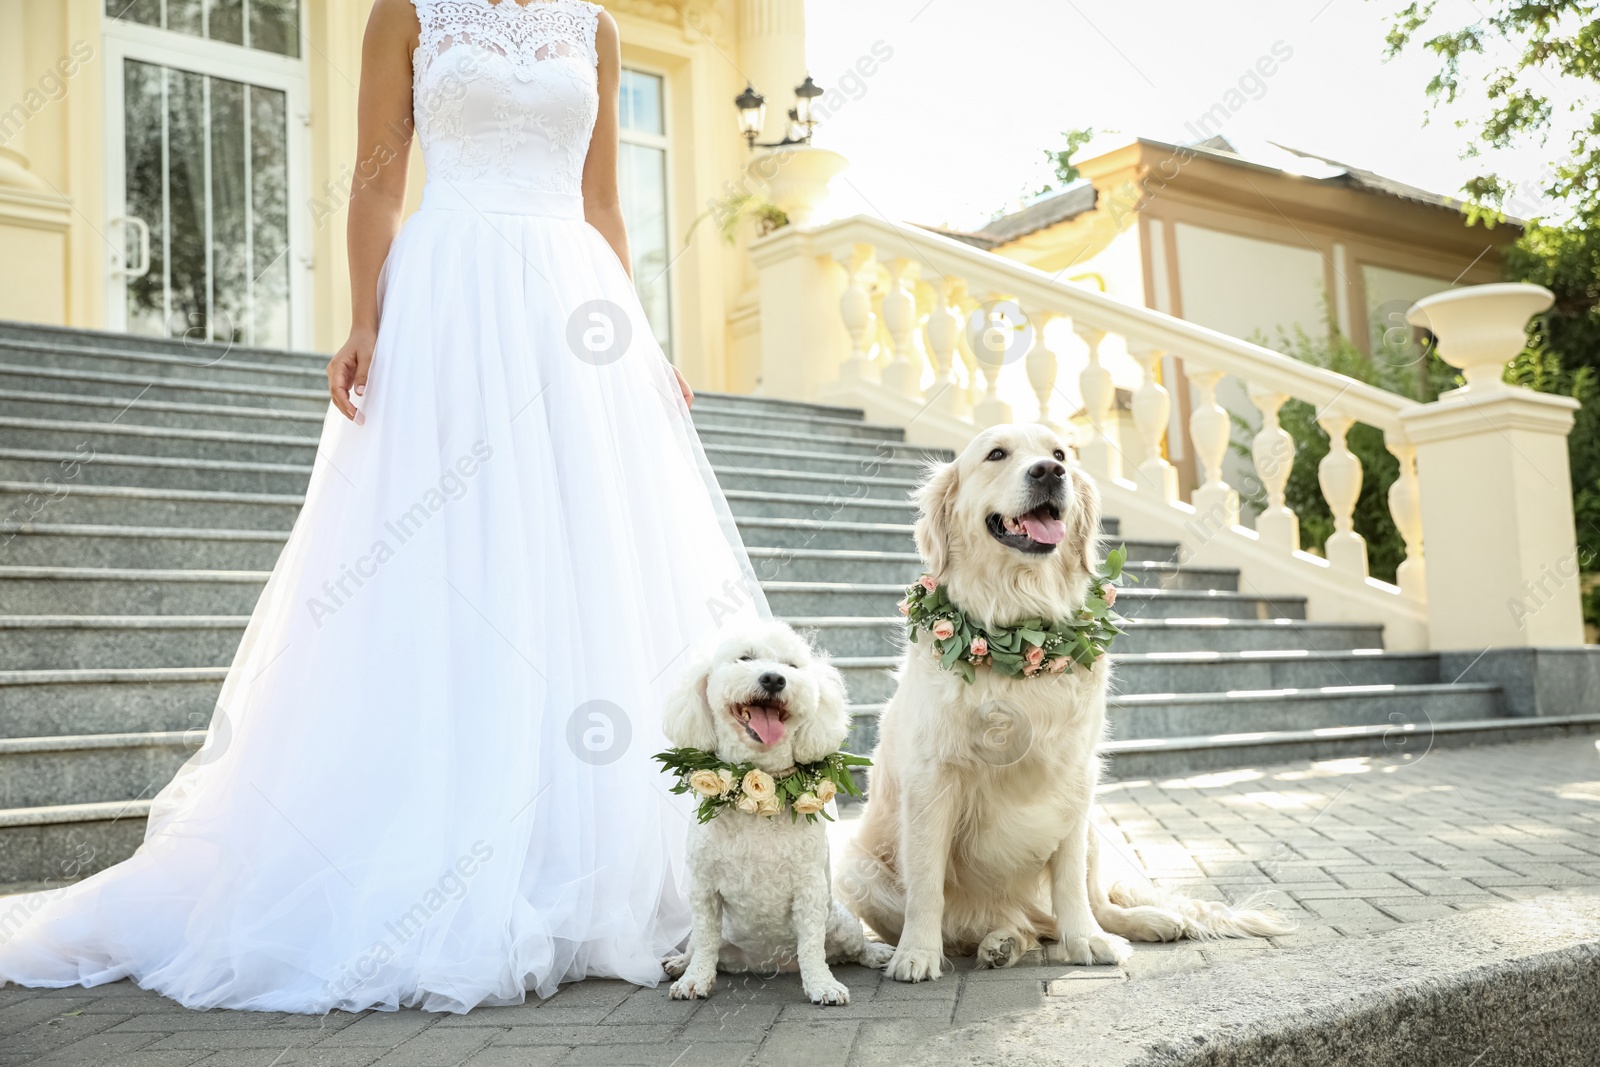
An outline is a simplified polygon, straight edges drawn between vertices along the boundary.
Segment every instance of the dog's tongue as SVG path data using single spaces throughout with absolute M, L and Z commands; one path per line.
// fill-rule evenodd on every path
M 775 709 L 753 704 L 750 708 L 749 728 L 754 731 L 764 745 L 772 746 L 782 739 L 786 731 L 786 726 Z
M 1047 544 L 1058 544 L 1064 539 L 1065 533 L 1064 522 L 1060 519 L 1051 517 L 1047 511 L 1041 510 L 1019 516 L 1019 520 L 1029 538 L 1036 542 Z

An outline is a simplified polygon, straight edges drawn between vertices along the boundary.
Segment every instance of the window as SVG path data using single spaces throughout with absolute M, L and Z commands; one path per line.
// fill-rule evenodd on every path
M 118 254 L 108 273 L 107 327 L 140 334 L 281 348 L 304 344 L 309 330 L 309 260 L 298 252 L 307 245 L 306 219 L 291 206 L 303 202 L 307 153 L 303 130 L 309 77 L 301 54 L 298 0 L 108 0 L 105 35 L 107 128 L 107 234 Z
M 105 12 L 110 19 L 143 24 L 208 40 L 228 43 L 289 57 L 300 57 L 299 0 L 105 0 Z
M 635 286 L 656 340 L 669 359 L 673 358 L 669 267 L 673 259 L 668 212 L 668 141 L 665 128 L 664 79 L 658 75 L 626 68 L 621 72 L 618 179 L 623 212 L 628 232 Z

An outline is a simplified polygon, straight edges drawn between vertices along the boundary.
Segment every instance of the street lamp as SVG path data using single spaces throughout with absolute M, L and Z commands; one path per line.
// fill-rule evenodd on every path
M 810 144 L 814 129 L 818 122 L 814 108 L 814 101 L 825 93 L 808 74 L 803 83 L 795 88 L 795 106 L 789 109 L 790 126 L 782 141 L 766 144 L 755 141 L 765 124 L 766 98 L 750 84 L 736 97 L 735 104 L 738 110 L 740 134 L 745 137 L 749 149 L 787 146 L 799 144 Z
M 739 113 L 740 132 L 746 139 L 752 150 L 755 146 L 755 140 L 764 126 L 766 109 L 765 98 L 748 83 L 746 87 L 736 98 L 735 103 Z

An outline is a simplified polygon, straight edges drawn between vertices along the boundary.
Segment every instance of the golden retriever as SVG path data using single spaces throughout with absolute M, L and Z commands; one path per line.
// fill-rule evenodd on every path
M 907 649 L 896 693 L 882 714 L 866 809 L 835 884 L 838 897 L 896 949 L 887 973 L 905 982 L 937 978 L 944 954 L 976 955 L 980 966 L 1008 967 L 1041 941 L 1051 961 L 1083 965 L 1121 963 L 1129 953 L 1128 939 L 1155 941 L 1184 937 L 1269 936 L 1292 928 L 1278 916 L 1160 892 L 1148 885 L 1106 891 L 1100 884 L 1091 809 L 1111 666 L 1103 655 L 1092 666 L 1014 677 L 980 666 L 972 683 L 941 667 L 932 640 L 925 633 Z M 1101 503 L 1095 483 L 1070 461 L 1060 436 L 1043 425 L 1005 425 L 981 432 L 954 462 L 937 469 L 917 493 L 916 541 L 932 578 L 946 586 L 951 601 L 988 630 L 1032 618 L 1068 618 L 1083 606 L 1097 560 Z

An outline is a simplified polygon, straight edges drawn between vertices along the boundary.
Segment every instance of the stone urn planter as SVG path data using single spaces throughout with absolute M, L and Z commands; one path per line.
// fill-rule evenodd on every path
M 752 159 L 745 172 L 759 184 L 767 198 L 786 214 L 791 225 L 804 227 L 816 223 L 818 209 L 826 199 L 830 182 L 848 166 L 848 160 L 839 153 L 806 145 L 794 145 L 773 148 Z
M 1507 389 L 1503 379 L 1504 366 L 1524 348 L 1527 320 L 1553 305 L 1554 295 L 1542 286 L 1518 283 L 1501 283 L 1466 287 L 1443 292 L 1421 299 L 1407 312 L 1407 322 L 1429 330 L 1438 338 L 1438 354 L 1444 361 L 1462 372 L 1468 382 L 1461 392 L 1484 393 Z

